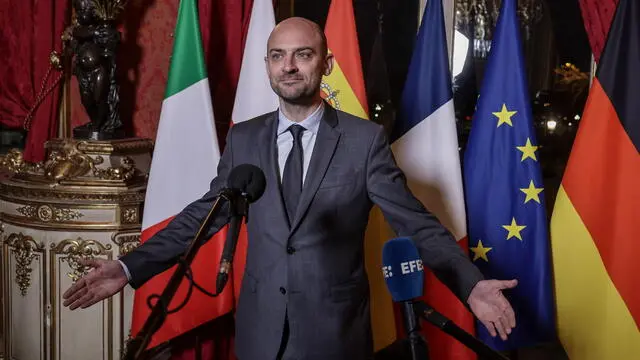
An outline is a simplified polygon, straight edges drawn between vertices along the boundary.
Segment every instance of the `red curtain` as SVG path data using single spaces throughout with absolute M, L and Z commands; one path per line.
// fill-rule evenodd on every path
M 584 23 L 589 39 L 593 54 L 596 62 L 598 62 L 601 53 L 604 47 L 609 29 L 619 0 L 580 0 L 581 10 Z
M 10 128 L 28 130 L 24 155 L 27 161 L 42 161 L 45 155 L 44 143 L 57 134 L 60 94 L 62 81 L 59 81 L 61 72 L 51 68 L 49 59 L 52 51 L 61 52 L 62 44 L 60 38 L 64 29 L 68 1 L 52 0 L 3 0 L 0 6 L 0 28 L 2 29 L 0 37 L 0 52 L 4 58 L 1 63 L 0 70 L 0 124 Z
M 253 0 L 224 0 L 210 1 L 200 1 L 200 16 L 205 55 L 207 62 L 209 80 L 212 94 L 215 119 L 217 125 L 217 132 L 222 148 L 231 122 L 231 117 L 240 70 L 245 41 L 248 29 Z
M 122 42 L 118 50 L 118 71 L 120 90 L 120 107 L 121 115 L 129 133 L 139 137 L 155 139 L 166 83 L 173 42 L 173 35 L 179 2 L 172 0 L 156 0 L 148 1 L 128 2 L 121 20 Z M 219 140 L 222 147 L 229 126 L 244 44 L 253 0 L 199 0 L 199 11 L 202 34 Z M 88 122 L 80 101 L 77 85 L 74 78 L 71 85 L 72 127 Z
M 173 35 L 179 2 L 172 0 L 128 2 L 118 27 L 122 34 L 122 42 L 118 50 L 118 71 L 120 90 L 120 112 L 129 133 L 135 136 L 154 139 L 156 133 L 166 82 L 173 41 Z M 0 17 L 2 32 L 0 39 L 0 53 L 5 56 L 0 73 L 0 123 L 20 129 L 37 96 L 49 65 L 49 55 L 52 50 L 61 48 L 60 36 L 64 30 L 65 6 L 70 2 L 66 0 L 2 0 Z M 201 26 L 219 140 L 222 147 L 229 127 L 242 56 L 253 0 L 199 0 Z M 173 359 L 235 359 L 233 348 L 234 320 L 233 313 L 210 322 L 172 342 Z M 30 162 L 44 159 L 44 142 L 56 135 L 60 93 L 56 90 L 48 95 L 34 114 L 27 140 L 26 156 Z M 88 121 L 80 100 L 75 76 L 71 83 L 71 119 L 73 128 Z M 61 73 L 52 69 L 46 87 L 50 87 Z

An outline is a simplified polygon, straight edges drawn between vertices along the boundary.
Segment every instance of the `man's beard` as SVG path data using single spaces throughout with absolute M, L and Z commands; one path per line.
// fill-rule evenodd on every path
M 316 90 L 312 87 L 305 86 L 293 89 L 288 89 L 284 86 L 281 86 L 272 82 L 271 86 L 273 90 L 280 98 L 289 103 L 298 105 L 302 105 L 312 103 L 319 90 L 319 83 Z

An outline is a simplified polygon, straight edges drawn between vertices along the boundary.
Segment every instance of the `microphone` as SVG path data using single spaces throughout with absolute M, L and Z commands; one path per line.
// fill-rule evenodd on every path
M 423 292 L 424 274 L 423 265 L 418 250 L 409 238 L 394 238 L 384 244 L 382 253 L 383 261 L 383 265 L 382 269 L 386 284 L 394 302 L 402 303 L 403 317 L 405 328 L 409 341 L 411 358 L 415 360 L 420 359 L 428 359 L 428 352 L 426 342 L 420 333 L 420 326 L 413 303 L 413 299 L 419 298 Z
M 152 336 L 161 326 L 168 314 L 173 313 L 184 306 L 191 295 L 192 287 L 189 288 L 187 296 L 183 303 L 174 310 L 168 310 L 168 306 L 179 287 L 184 276 L 189 278 L 191 285 L 208 295 L 214 297 L 218 296 L 226 284 L 233 257 L 242 218 L 247 216 L 249 204 L 259 199 L 264 193 L 266 186 L 265 174 L 255 165 L 242 164 L 232 169 L 227 179 L 227 187 L 220 191 L 208 214 L 204 219 L 185 253 L 178 262 L 178 267 L 171 277 L 161 295 L 151 295 L 148 299 L 148 305 L 153 298 L 157 298 L 155 305 L 149 305 L 152 310 L 139 333 L 129 343 L 123 356 L 126 360 L 140 359 L 144 354 Z M 217 290 L 216 294 L 212 294 L 196 284 L 190 273 L 189 268 L 198 250 L 205 241 L 204 235 L 212 222 L 219 214 L 223 204 L 228 204 L 231 224 L 229 233 L 222 252 L 220 268 L 216 283 Z
M 394 238 L 384 244 L 382 253 L 383 261 L 382 269 L 386 284 L 394 302 L 402 303 L 406 330 L 408 335 L 411 348 L 412 359 L 428 359 L 426 342 L 419 333 L 419 324 L 417 320 L 417 316 L 431 323 L 475 352 L 484 359 L 494 360 L 508 360 L 508 358 L 495 351 L 485 344 L 460 328 L 453 322 L 419 299 L 423 295 L 424 273 L 423 264 L 418 251 L 412 240 L 408 238 Z
M 231 269 L 232 262 L 236 247 L 240 229 L 241 221 L 243 217 L 248 221 L 248 208 L 249 204 L 259 199 L 264 193 L 266 186 L 266 181 L 265 176 L 262 170 L 256 166 L 249 164 L 242 164 L 232 169 L 228 177 L 227 182 L 228 187 L 222 190 L 220 196 L 225 198 L 229 204 L 230 224 L 220 261 L 219 269 L 216 280 L 216 293 L 220 294 L 227 282 L 229 273 Z

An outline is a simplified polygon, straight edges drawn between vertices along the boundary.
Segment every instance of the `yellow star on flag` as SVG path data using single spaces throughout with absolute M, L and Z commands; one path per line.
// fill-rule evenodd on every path
M 525 159 L 530 158 L 534 160 L 535 161 L 537 161 L 537 156 L 536 158 L 535 152 L 538 148 L 538 146 L 533 146 L 529 138 L 528 137 L 525 146 L 517 146 L 517 149 L 521 151 L 523 153 L 522 156 L 521 161 L 522 163 Z
M 503 225 L 502 227 L 507 230 L 508 230 L 507 240 L 508 240 L 513 237 L 515 237 L 522 241 L 523 240 L 520 233 L 526 226 L 517 224 L 515 218 L 512 218 L 512 221 L 510 225 Z
M 470 249 L 474 254 L 473 262 L 481 258 L 482 259 L 488 262 L 489 261 L 487 255 L 487 253 L 493 248 L 491 247 L 484 247 L 481 241 L 482 240 L 478 240 L 478 244 L 477 247 L 471 247 Z
M 517 113 L 517 111 L 508 111 L 508 110 L 505 103 L 504 105 L 503 103 L 501 111 L 491 113 L 499 119 L 498 122 L 497 127 L 498 127 L 503 124 L 508 124 L 509 126 L 513 126 L 512 122 L 511 117 Z
M 524 201 L 525 205 L 528 201 L 533 200 L 540 204 L 540 200 L 539 195 L 543 190 L 543 188 L 536 188 L 533 182 L 533 180 L 531 180 L 528 188 L 521 188 L 520 190 L 527 195 Z

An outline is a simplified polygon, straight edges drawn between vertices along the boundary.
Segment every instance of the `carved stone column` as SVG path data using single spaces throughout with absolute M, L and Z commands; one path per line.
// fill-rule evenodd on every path
M 71 311 L 62 306 L 62 293 L 86 271 L 77 261 L 82 258 L 96 258 L 113 259 L 134 248 L 139 241 L 141 213 L 152 151 L 152 141 L 141 139 L 98 141 L 63 139 L 47 142 L 48 158 L 44 163 L 33 164 L 24 162 L 19 152 L 13 151 L 0 160 L 0 164 L 13 173 L 11 177 L 0 182 L 0 221 L 4 227 L 4 233 L 0 235 L 2 254 L 1 266 L 4 313 L 5 358 L 19 360 L 118 359 L 129 329 L 133 290 L 128 287 L 123 293 L 87 309 Z

